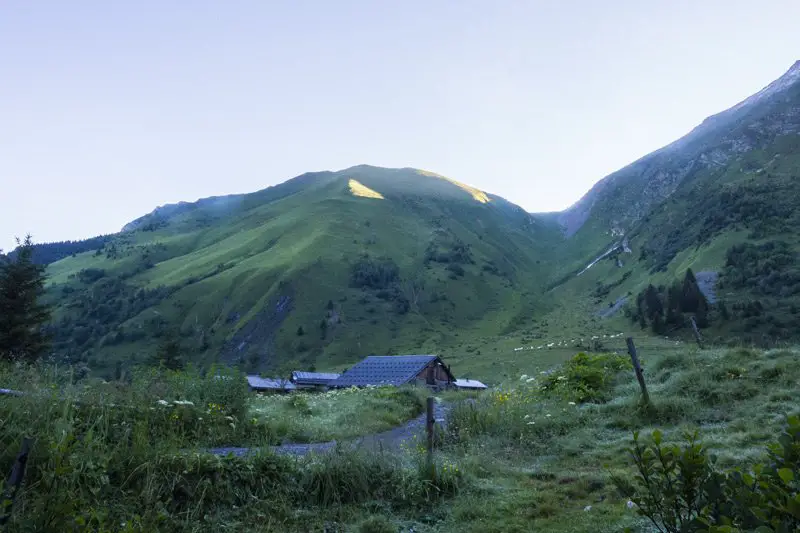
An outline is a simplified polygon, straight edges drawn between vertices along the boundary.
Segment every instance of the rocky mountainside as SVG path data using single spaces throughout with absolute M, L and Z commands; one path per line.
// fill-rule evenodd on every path
M 781 77 L 756 94 L 731 108 L 708 118 L 684 137 L 646 156 L 601 180 L 575 204 L 559 215 L 559 221 L 564 225 L 567 235 L 575 235 L 591 218 L 604 224 L 607 230 L 621 233 L 627 231 L 652 208 L 671 195 L 684 180 L 706 170 L 724 167 L 738 157 L 755 149 L 767 146 L 782 136 L 797 134 L 800 129 L 800 60 Z

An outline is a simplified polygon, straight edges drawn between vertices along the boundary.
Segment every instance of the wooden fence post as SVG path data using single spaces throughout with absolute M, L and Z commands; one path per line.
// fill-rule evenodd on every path
M 427 465 L 432 481 L 434 478 L 435 473 L 434 470 L 433 456 L 434 440 L 434 426 L 435 422 L 434 411 L 434 397 L 427 397 L 426 406 L 426 421 L 427 443 Z
M 694 316 L 691 316 L 690 320 L 693 331 L 694 336 L 699 348 L 703 349 L 704 347 L 701 335 Z
M 650 400 L 643 374 L 638 357 L 635 345 L 632 337 L 627 337 L 626 340 L 629 355 L 630 355 L 636 376 L 640 386 L 643 398 L 645 404 L 649 404 Z
M 3 492 L 3 506 L 2 515 L 0 515 L 0 525 L 6 525 L 10 519 L 13 505 L 15 497 L 22 483 L 24 476 L 29 453 L 32 445 L 32 438 L 24 437 L 21 449 L 15 461 Z

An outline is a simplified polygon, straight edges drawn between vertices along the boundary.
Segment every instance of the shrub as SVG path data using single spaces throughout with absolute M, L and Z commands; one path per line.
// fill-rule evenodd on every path
M 685 445 L 665 444 L 659 431 L 653 432 L 650 442 L 643 443 L 636 432 L 630 452 L 638 473 L 632 480 L 616 475 L 612 478 L 617 487 L 635 505 L 639 514 L 648 518 L 659 531 L 672 533 L 697 531 L 720 532 L 757 531 L 788 532 L 800 529 L 800 417 L 789 417 L 787 426 L 776 442 L 769 446 L 766 464 L 757 464 L 749 470 L 738 468 L 728 471 L 717 470 L 706 449 L 697 439 L 697 432 L 685 435 Z
M 358 288 L 383 289 L 388 287 L 399 279 L 399 268 L 395 262 L 389 258 L 380 258 L 374 259 L 368 256 L 364 256 L 351 266 L 351 286 Z
M 617 374 L 624 369 L 631 367 L 631 363 L 625 356 L 613 354 L 589 354 L 582 352 L 576 355 L 567 362 L 560 373 L 554 373 L 545 378 L 542 388 L 546 393 L 562 397 L 569 400 L 579 402 L 603 402 L 608 400 Z

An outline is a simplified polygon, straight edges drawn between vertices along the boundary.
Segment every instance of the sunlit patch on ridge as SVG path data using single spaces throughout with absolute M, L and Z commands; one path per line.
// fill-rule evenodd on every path
M 349 188 L 351 193 L 355 196 L 378 199 L 384 199 L 384 196 L 382 194 L 367 187 L 361 183 L 353 179 L 349 179 Z
M 419 174 L 430 177 L 434 177 L 446 180 L 467 192 L 477 201 L 481 203 L 487 203 L 491 200 L 486 193 L 478 189 L 434 172 L 423 170 L 416 170 Z

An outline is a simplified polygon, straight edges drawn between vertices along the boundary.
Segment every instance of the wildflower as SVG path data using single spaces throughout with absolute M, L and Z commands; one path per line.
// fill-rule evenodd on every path
M 544 416 L 549 417 L 553 416 L 549 413 L 548 413 Z
M 635 505 L 635 503 L 630 500 L 628 500 L 626 505 L 628 509 L 633 509 L 633 508 Z
M 567 403 L 569 404 L 567 405 L 575 406 L 576 404 L 576 402 L 572 401 L 571 401 Z
M 535 425 L 535 422 L 533 421 L 531 421 L 526 424 L 528 425 Z
M 193 402 L 185 400 L 176 400 L 172 402 L 174 405 L 187 406 L 193 406 L 194 404 Z
M 592 507 L 593 506 L 589 505 L 585 507 L 584 510 L 586 512 L 590 511 Z
M 161 399 L 156 402 L 156 403 L 163 406 L 167 406 L 168 404 L 168 402 L 162 399 Z
M 524 416 L 524 419 L 528 419 L 530 416 L 531 415 L 527 414 Z

